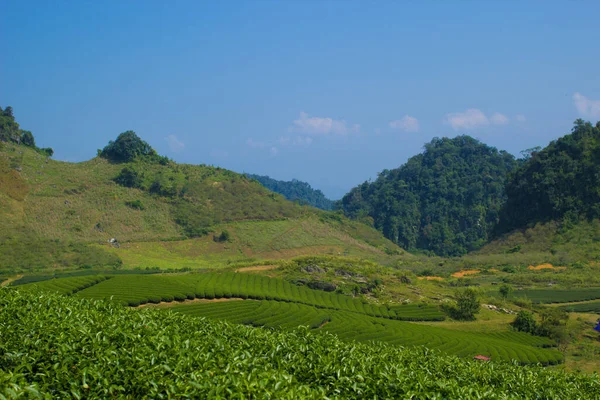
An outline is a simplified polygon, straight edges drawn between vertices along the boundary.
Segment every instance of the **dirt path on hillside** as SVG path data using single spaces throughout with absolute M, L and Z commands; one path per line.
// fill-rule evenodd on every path
M 23 275 L 21 274 L 14 277 L 8 278 L 7 280 L 3 281 L 0 283 L 0 287 L 4 287 L 9 285 L 11 283 L 23 277 Z
M 146 303 L 133 308 L 165 308 L 172 307 L 178 305 L 184 305 L 200 303 L 213 303 L 235 301 L 240 301 L 245 299 L 239 298 L 224 298 L 212 299 L 196 298 L 198 299 L 179 301 L 166 302 L 154 303 Z
M 264 265 L 260 266 L 253 266 L 236 269 L 236 272 L 247 272 L 264 271 L 271 270 L 275 269 L 279 267 L 278 265 Z

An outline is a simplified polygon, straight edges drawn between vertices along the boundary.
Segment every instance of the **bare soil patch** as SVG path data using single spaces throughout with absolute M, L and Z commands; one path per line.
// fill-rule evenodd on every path
M 561 270 L 565 270 L 566 268 L 567 267 L 558 266 L 556 267 L 551 264 L 547 263 L 546 264 L 542 264 L 535 266 L 532 265 L 528 266 L 528 270 L 541 270 L 546 269 Z
M 275 269 L 279 267 L 278 265 L 264 265 L 260 266 L 257 266 L 243 267 L 236 270 L 236 272 L 246 272 L 265 271 Z
M 443 281 L 444 279 L 443 277 L 435 276 L 426 276 L 424 277 L 418 277 L 419 280 L 424 280 L 433 281 L 431 280 L 439 281 Z
M 480 273 L 480 270 L 475 270 L 463 270 L 456 272 L 452 274 L 452 277 L 459 278 L 461 278 L 468 275 L 474 275 Z

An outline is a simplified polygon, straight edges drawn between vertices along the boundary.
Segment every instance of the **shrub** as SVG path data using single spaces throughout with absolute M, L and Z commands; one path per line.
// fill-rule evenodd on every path
M 145 208 L 143 204 L 140 200 L 136 200 L 132 201 L 126 201 L 125 204 L 133 209 L 144 210 Z
M 479 312 L 480 306 L 480 302 L 478 294 L 475 289 L 469 288 L 458 290 L 455 293 L 456 304 L 452 305 L 443 305 L 442 308 L 451 318 L 458 320 L 465 320 L 467 321 L 475 319 L 475 315 Z
M 119 185 L 131 188 L 143 188 L 143 172 L 139 171 L 133 167 L 128 166 L 123 168 L 117 177 L 114 178 L 114 181 Z
M 231 236 L 228 230 L 223 230 L 220 235 L 214 237 L 214 240 L 217 242 L 227 242 L 230 240 Z
M 537 323 L 532 312 L 522 310 L 518 312 L 518 313 L 515 319 L 511 324 L 515 330 L 529 333 L 534 334 L 537 332 Z

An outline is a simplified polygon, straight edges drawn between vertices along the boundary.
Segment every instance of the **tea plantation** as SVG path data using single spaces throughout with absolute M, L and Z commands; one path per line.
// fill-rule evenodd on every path
M 512 297 L 525 297 L 529 299 L 534 303 L 543 303 L 547 304 L 552 303 L 562 303 L 584 301 L 600 299 L 600 288 L 575 288 L 571 289 L 528 289 L 515 291 Z
M 182 397 L 209 398 L 485 398 L 493 399 L 522 398 L 554 399 L 559 398 L 595 399 L 600 391 L 600 381 L 597 375 L 572 374 L 540 367 L 520 367 L 510 363 L 482 363 L 451 356 L 423 348 L 403 348 L 382 343 L 365 344 L 344 342 L 330 334 L 314 335 L 303 329 L 288 331 L 273 331 L 154 310 L 131 310 L 110 302 L 81 299 L 75 297 L 2 288 L 0 294 L 0 398 L 178 398 Z
M 327 332 L 335 334 L 341 339 L 349 341 L 355 340 L 364 342 L 379 341 L 405 346 L 421 346 L 464 357 L 472 357 L 479 354 L 489 355 L 494 360 L 515 360 L 524 364 L 531 363 L 554 364 L 562 362 L 562 354 L 556 350 L 544 348 L 553 345 L 549 339 L 516 332 L 506 332 L 490 334 L 464 332 L 373 317 L 345 311 L 331 310 L 322 310 L 304 305 L 271 301 L 254 301 L 248 300 L 206 304 L 176 305 L 173 310 L 191 316 L 202 316 L 256 326 L 290 329 L 302 325 L 308 326 L 316 332 Z
M 523 333 L 507 332 L 492 334 L 474 333 L 409 323 L 401 321 L 439 321 L 445 318 L 436 305 L 414 304 L 388 306 L 370 304 L 354 297 L 311 289 L 291 284 L 284 280 L 254 274 L 232 273 L 205 273 L 178 275 L 125 275 L 100 277 L 90 286 L 90 277 L 75 277 L 52 280 L 20 286 L 24 290 L 36 291 L 48 289 L 86 299 L 107 299 L 125 305 L 135 306 L 146 303 L 174 302 L 195 299 L 231 299 L 236 301 L 214 303 L 174 304 L 174 310 L 192 316 L 199 316 L 227 320 L 236 323 L 273 328 L 294 329 L 301 325 L 307 326 L 315 332 L 330 332 L 347 341 L 380 341 L 403 346 L 424 346 L 450 354 L 466 357 L 472 357 L 479 354 L 489 356 L 494 360 L 516 361 L 522 364 L 540 363 L 546 365 L 557 364 L 563 362 L 563 354 L 551 348 L 553 341 Z
M 129 275 L 117 276 L 81 291 L 76 295 L 87 298 L 109 298 L 130 306 L 136 306 L 141 304 L 177 301 L 198 298 L 247 298 L 261 300 L 273 300 L 290 302 L 337 310 L 344 310 L 378 317 L 405 320 L 443 320 L 444 316 L 438 307 L 424 304 L 404 305 L 391 309 L 387 307 L 369 304 L 359 299 L 344 295 L 316 290 L 292 284 L 284 280 L 252 274 L 232 273 L 205 273 L 170 276 L 152 275 L 143 276 Z

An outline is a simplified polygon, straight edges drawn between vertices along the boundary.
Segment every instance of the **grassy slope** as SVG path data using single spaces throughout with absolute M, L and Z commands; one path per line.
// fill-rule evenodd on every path
M 97 158 L 81 163 L 70 163 L 48 160 L 30 149 L 6 144 L 0 154 L 0 217 L 4 223 L 2 235 L 14 239 L 12 248 L 30 242 L 31 246 L 46 241 L 72 242 L 94 244 L 93 248 L 103 254 L 113 252 L 123 259 L 126 266 L 203 266 L 259 258 L 280 258 L 311 253 L 367 255 L 382 259 L 386 258 L 384 251 L 398 253 L 402 251 L 373 229 L 309 207 L 302 207 L 290 202 L 242 176 L 223 169 L 205 166 L 179 165 L 168 167 L 157 165 L 145 166 L 149 174 L 173 171 L 191 185 L 184 199 L 153 195 L 146 191 L 119 186 L 112 180 L 124 166 Z M 210 236 L 185 241 L 181 228 L 174 220 L 182 204 L 194 206 L 187 211 L 190 216 L 211 222 L 216 232 L 227 229 L 232 233 L 231 242 L 215 243 Z M 114 249 L 105 243 L 113 237 L 126 244 L 119 249 Z M 144 211 L 128 207 L 126 201 L 142 201 Z M 41 256 L 28 262 L 33 265 L 47 265 L 46 257 Z M 48 255 L 56 243 L 52 242 L 44 252 Z M 63 262 L 54 255 L 55 267 Z
M 491 242 L 472 255 L 480 255 L 485 256 L 501 254 L 513 259 L 515 264 L 532 263 L 550 262 L 556 265 L 566 265 L 593 260 L 600 261 L 600 220 L 582 220 L 575 223 L 567 223 L 553 222 L 542 224 L 537 224 L 530 228 L 514 231 Z

